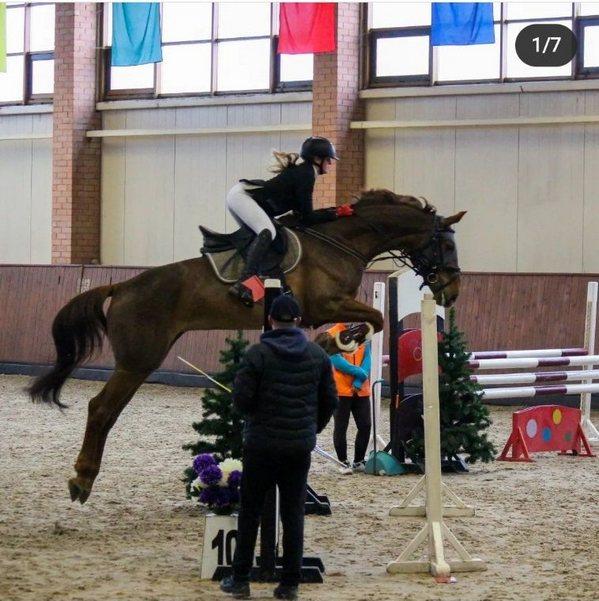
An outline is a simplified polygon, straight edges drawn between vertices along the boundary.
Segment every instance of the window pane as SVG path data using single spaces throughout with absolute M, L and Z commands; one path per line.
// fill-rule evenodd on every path
M 7 70 L 4 74 L 0 72 L 0 102 L 4 102 L 23 101 L 23 71 L 24 59 L 22 55 L 18 56 L 7 57 L 6 62 Z
M 30 49 L 32 52 L 54 50 L 55 12 L 54 5 L 44 5 L 40 6 L 31 6 L 31 12 L 30 35 Z
M 260 40 L 228 42 L 218 43 L 218 91 L 226 91 L 265 89 L 269 89 L 270 39 Z
M 499 26 L 495 25 L 495 44 L 482 44 L 466 46 L 441 46 L 437 48 L 437 81 L 444 81 L 496 79 L 500 78 L 500 33 Z
M 163 46 L 163 60 L 161 68 L 161 88 L 160 93 L 166 94 L 179 93 L 198 93 L 210 91 L 211 75 L 211 46 L 209 42 L 203 44 Z
M 137 66 L 115 67 L 111 66 L 111 81 L 110 90 L 138 89 L 153 88 L 154 84 L 154 64 L 147 64 Z
M 583 66 L 584 68 L 599 67 L 599 26 L 588 26 L 584 28 L 584 49 Z
M 270 3 L 230 3 L 220 2 L 218 5 L 218 38 L 225 38 L 270 35 Z
M 7 53 L 16 53 L 24 51 L 24 8 L 7 8 L 6 13 L 6 49 Z
M 54 60 L 38 60 L 36 61 L 32 61 L 32 88 L 31 92 L 33 95 L 42 94 L 52 94 L 54 90 Z
M 572 13 L 572 4 L 563 2 L 558 3 L 554 2 L 511 2 L 507 4 L 507 19 L 529 19 L 540 18 L 563 17 L 571 17 Z
M 529 22 L 525 22 L 508 25 L 507 36 L 507 78 L 530 78 L 570 76 L 572 71 L 571 61 L 562 67 L 534 67 L 527 65 L 520 60 L 515 51 L 515 43 L 518 33 L 524 28 L 532 24 Z M 571 29 L 572 26 L 571 21 L 560 21 L 558 23 Z
M 579 14 L 584 16 L 595 15 L 599 15 L 599 2 L 590 2 L 588 3 L 580 3 Z
M 426 75 L 429 71 L 429 36 L 410 36 L 412 37 L 389 38 L 377 39 L 376 77 L 393 76 Z
M 376 2 L 371 5 L 372 11 L 372 28 L 381 28 L 411 26 L 431 25 L 431 3 L 426 2 L 420 3 L 388 3 Z
M 206 40 L 211 38 L 212 4 L 207 2 L 202 3 L 164 2 L 162 5 L 163 9 L 162 16 L 162 42 Z
M 280 78 L 281 82 L 301 81 L 309 81 L 313 80 L 313 54 L 299 54 L 295 55 L 280 55 Z

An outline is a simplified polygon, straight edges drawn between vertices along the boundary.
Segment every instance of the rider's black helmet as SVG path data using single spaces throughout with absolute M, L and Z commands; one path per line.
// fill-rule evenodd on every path
M 336 154 L 336 151 L 334 146 L 327 138 L 314 136 L 308 138 L 303 142 L 300 153 L 301 158 L 307 161 L 311 160 L 314 158 L 330 158 L 335 160 L 339 160 Z

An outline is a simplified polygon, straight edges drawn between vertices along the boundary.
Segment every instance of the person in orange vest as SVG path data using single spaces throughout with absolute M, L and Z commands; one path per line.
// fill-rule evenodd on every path
M 334 415 L 334 431 L 333 438 L 335 450 L 339 460 L 347 467 L 339 469 L 342 474 L 350 474 L 354 471 L 364 471 L 365 457 L 370 437 L 371 425 L 370 383 L 369 377 L 371 362 L 370 342 L 367 341 L 359 346 L 356 351 L 349 353 L 343 352 L 330 356 L 333 367 L 333 373 L 338 392 L 339 402 Z M 350 463 L 347 457 L 347 434 L 350 412 L 356 422 L 357 432 L 354 448 L 354 462 Z M 348 324 L 338 323 L 326 331 L 332 336 L 348 327 Z

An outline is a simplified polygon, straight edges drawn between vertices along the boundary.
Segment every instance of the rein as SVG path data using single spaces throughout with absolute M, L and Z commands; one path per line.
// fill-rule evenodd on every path
M 340 241 L 334 238 L 308 227 L 300 228 L 300 231 L 322 241 L 340 250 L 358 260 L 367 266 L 370 260 L 359 252 Z
M 442 267 L 448 271 L 453 271 L 456 275 L 460 272 L 460 268 L 453 268 L 444 265 L 444 258 L 440 235 L 442 231 L 441 218 L 435 214 L 432 231 L 428 240 L 423 245 L 409 253 L 403 252 L 390 251 L 378 258 L 371 260 L 358 251 L 337 239 L 308 227 L 300 228 L 302 232 L 320 240 L 360 261 L 367 267 L 377 262 L 391 258 L 410 268 L 423 279 L 420 289 L 429 284 L 434 284 L 438 282 L 437 271 Z M 379 236 L 383 236 L 384 232 L 377 226 L 355 212 L 353 217 L 358 217 Z M 452 283 L 455 278 L 451 278 L 437 290 L 442 290 Z M 430 247 L 432 251 L 431 256 L 427 256 L 426 252 Z

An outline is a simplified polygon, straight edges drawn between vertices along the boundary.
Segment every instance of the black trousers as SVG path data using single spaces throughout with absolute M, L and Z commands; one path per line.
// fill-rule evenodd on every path
M 340 396 L 338 405 L 334 415 L 334 429 L 333 438 L 335 450 L 339 460 L 344 462 L 347 461 L 347 432 L 350 412 L 353 416 L 356 424 L 357 430 L 354 449 L 354 462 L 359 462 L 364 460 L 370 438 L 371 424 L 371 410 L 370 399 L 367 395 L 361 397 L 356 394 L 350 397 L 346 396 Z
M 303 551 L 304 525 L 304 509 L 306 494 L 308 472 L 310 467 L 311 451 L 296 453 L 280 453 L 243 449 L 243 470 L 241 484 L 241 497 L 236 548 L 233 561 L 233 571 L 235 579 L 240 582 L 249 581 L 260 519 L 266 494 L 275 484 L 279 487 L 280 501 L 280 513 L 283 531 L 282 584 L 297 586 L 300 580 Z

